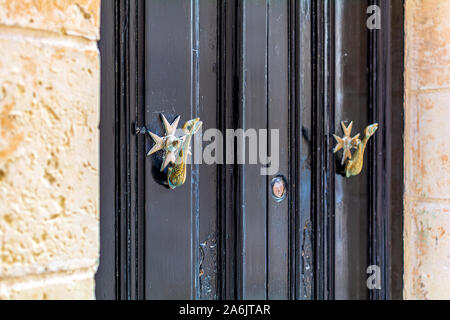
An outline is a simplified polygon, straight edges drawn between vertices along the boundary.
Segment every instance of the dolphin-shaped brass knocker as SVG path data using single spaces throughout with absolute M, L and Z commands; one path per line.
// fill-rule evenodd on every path
M 351 133 L 353 122 L 351 122 L 347 128 L 343 122 L 340 123 L 344 132 L 344 136 L 340 137 L 336 135 L 333 135 L 338 143 L 334 149 L 334 153 L 338 152 L 339 150 L 343 149 L 343 155 L 341 164 L 346 166 L 344 172 L 347 178 L 361 174 L 364 158 L 364 154 L 367 143 L 372 135 L 374 135 L 378 128 L 378 124 L 376 123 L 369 126 L 365 128 L 364 132 L 364 136 L 362 140 L 359 139 L 360 135 L 359 134 L 352 138 Z M 356 149 L 355 153 L 352 157 L 351 149 Z
M 165 136 L 161 137 L 147 130 L 148 133 L 155 143 L 147 156 L 149 156 L 163 149 L 164 153 L 161 169 L 160 169 L 162 173 L 168 166 L 166 185 L 173 189 L 184 184 L 186 179 L 186 168 L 187 157 L 190 153 L 191 138 L 199 130 L 202 125 L 202 123 L 199 118 L 190 120 L 185 123 L 182 129 L 185 135 L 181 137 L 177 137 L 175 133 L 180 119 L 179 115 L 170 125 L 169 123 L 163 114 L 160 115 L 165 129 Z
M 186 179 L 186 167 L 187 157 L 190 152 L 190 145 L 192 136 L 199 130 L 202 125 L 202 123 L 199 118 L 198 118 L 187 121 L 182 128 L 185 135 L 181 138 L 182 142 L 180 147 L 177 151 L 176 159 L 174 165 L 168 169 L 168 184 L 171 189 L 175 189 L 175 188 L 184 184 Z

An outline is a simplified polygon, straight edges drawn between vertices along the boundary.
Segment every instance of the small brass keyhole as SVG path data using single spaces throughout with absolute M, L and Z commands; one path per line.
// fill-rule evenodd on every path
M 271 188 L 272 186 L 272 193 L 273 197 L 276 202 L 280 202 L 284 200 L 286 198 L 287 192 L 287 188 L 286 179 L 282 176 L 277 176 L 272 179 Z

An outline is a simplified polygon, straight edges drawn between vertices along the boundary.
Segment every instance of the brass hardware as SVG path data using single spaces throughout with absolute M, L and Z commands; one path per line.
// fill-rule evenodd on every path
M 333 152 L 335 153 L 342 149 L 343 149 L 343 155 L 341 164 L 346 166 L 344 172 L 347 178 L 361 174 L 364 158 L 364 154 L 367 143 L 372 135 L 374 135 L 378 128 L 378 124 L 376 123 L 369 126 L 364 130 L 364 136 L 362 140 L 359 140 L 360 134 L 358 134 L 352 138 L 351 134 L 353 123 L 352 121 L 347 128 L 343 121 L 341 124 L 344 134 L 343 138 L 336 135 L 333 135 L 337 142 L 337 144 Z M 356 149 L 355 153 L 352 157 L 351 149 Z
M 165 129 L 165 136 L 161 137 L 147 130 L 148 133 L 155 143 L 154 145 L 147 155 L 147 157 L 163 149 L 164 153 L 162 164 L 160 171 L 162 172 L 168 167 L 166 184 L 172 189 L 174 189 L 184 184 L 186 179 L 186 167 L 187 157 L 190 153 L 191 138 L 200 128 L 203 125 L 199 118 L 193 119 L 186 122 L 182 128 L 184 136 L 178 138 L 175 134 L 180 119 L 179 115 L 170 125 L 169 123 L 163 114 L 160 115 Z
M 272 179 L 271 188 L 272 186 L 272 195 L 276 202 L 280 202 L 284 200 L 285 199 L 287 194 L 286 181 L 284 177 L 282 176 L 277 176 Z

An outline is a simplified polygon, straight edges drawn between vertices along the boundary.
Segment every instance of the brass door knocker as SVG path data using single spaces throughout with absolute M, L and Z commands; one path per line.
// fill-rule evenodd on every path
M 184 135 L 178 138 L 175 134 L 180 119 L 180 115 L 170 125 L 169 123 L 163 114 L 160 115 L 164 126 L 165 136 L 161 137 L 149 131 L 146 131 L 154 141 L 154 145 L 146 156 L 150 156 L 158 151 L 163 150 L 163 159 L 160 171 L 163 172 L 167 167 L 167 177 L 165 184 L 172 189 L 174 189 L 184 184 L 186 179 L 186 166 L 187 158 L 190 153 L 190 149 L 191 139 L 194 134 L 198 132 L 202 124 L 199 118 L 190 120 L 185 123 L 182 128 Z
M 336 135 L 333 135 L 337 142 L 337 144 L 333 152 L 336 153 L 343 148 L 343 154 L 341 163 L 344 167 L 344 173 L 347 178 L 361 174 L 364 158 L 364 154 L 367 143 L 372 135 L 374 135 L 378 128 L 378 124 L 376 123 L 369 126 L 364 130 L 364 136 L 362 140 L 359 140 L 360 134 L 358 134 L 352 138 L 351 133 L 353 124 L 353 120 L 347 128 L 343 121 L 341 124 L 344 134 L 343 138 Z M 352 157 L 351 149 L 356 149 L 355 153 Z

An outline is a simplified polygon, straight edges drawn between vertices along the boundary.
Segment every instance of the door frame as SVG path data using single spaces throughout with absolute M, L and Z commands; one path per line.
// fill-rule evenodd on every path
M 335 171 L 334 158 L 331 152 L 334 143 L 331 134 L 335 132 L 334 117 L 334 0 L 287 0 L 289 4 L 289 88 L 291 121 L 289 125 L 290 138 L 289 201 L 290 228 L 289 233 L 289 299 L 334 299 L 335 224 L 334 211 L 334 183 Z M 101 128 L 101 196 L 100 203 L 101 243 L 100 266 L 96 276 L 96 293 L 98 299 L 141 299 L 145 297 L 144 267 L 145 243 L 144 239 L 145 211 L 144 183 L 145 169 L 145 139 L 136 133 L 136 128 L 145 125 L 143 112 L 145 80 L 145 18 L 144 1 L 130 0 L 102 1 L 102 19 L 100 48 L 102 60 Z M 403 106 L 404 0 L 389 1 L 367 0 L 368 5 L 378 5 L 381 10 L 382 23 L 381 30 L 368 30 L 369 66 L 369 98 L 370 120 L 377 119 L 383 122 L 383 130 L 379 130 L 376 142 L 369 147 L 368 161 L 370 194 L 369 199 L 369 263 L 380 266 L 382 275 L 382 290 L 369 290 L 370 299 L 401 299 L 403 286 L 403 109 L 397 106 Z M 217 123 L 217 129 L 237 128 L 239 124 L 239 80 L 242 19 L 242 2 L 237 0 L 218 0 L 218 62 L 217 85 L 219 93 Z M 239 180 L 241 172 L 239 166 L 227 167 L 218 165 L 218 192 L 223 195 L 218 204 L 218 243 L 217 286 L 219 299 L 235 299 L 241 297 L 239 244 L 240 234 L 238 209 L 235 200 L 240 197 Z M 304 183 L 311 186 L 311 197 L 306 198 L 300 187 Z M 312 109 L 311 115 L 304 111 L 309 104 Z M 303 170 L 308 164 L 312 165 L 310 172 Z

